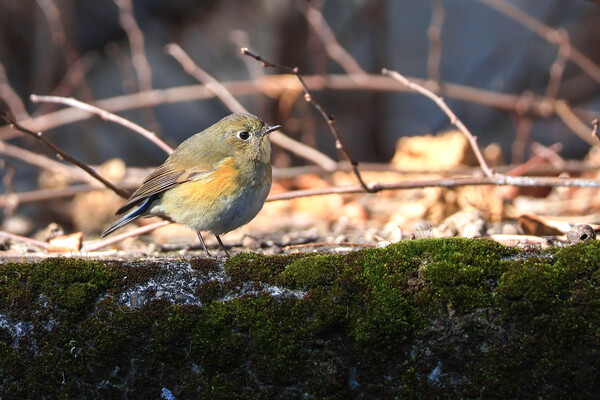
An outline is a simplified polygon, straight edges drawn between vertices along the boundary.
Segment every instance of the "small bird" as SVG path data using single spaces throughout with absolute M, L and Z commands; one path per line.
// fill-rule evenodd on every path
M 205 130 L 190 137 L 176 148 L 163 164 L 146 177 L 141 187 L 137 189 L 115 214 L 125 214 L 104 231 L 102 238 L 126 224 L 140 217 L 158 216 L 187 226 L 195 230 L 207 255 L 211 258 L 200 232 L 208 231 L 214 234 L 228 257 L 230 257 L 219 236 L 250 222 L 262 208 L 272 183 L 272 170 L 270 160 L 271 149 L 268 134 L 280 128 L 279 124 L 271 127 L 252 114 L 236 113 L 227 116 Z

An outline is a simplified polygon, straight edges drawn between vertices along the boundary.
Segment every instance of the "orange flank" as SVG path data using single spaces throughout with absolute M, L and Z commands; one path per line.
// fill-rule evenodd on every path
M 178 198 L 189 204 L 190 207 L 197 207 L 199 203 L 208 206 L 218 199 L 226 197 L 233 194 L 240 189 L 237 180 L 239 173 L 238 169 L 234 165 L 233 159 L 229 156 L 219 167 L 199 180 L 186 182 L 170 190 L 177 193 Z

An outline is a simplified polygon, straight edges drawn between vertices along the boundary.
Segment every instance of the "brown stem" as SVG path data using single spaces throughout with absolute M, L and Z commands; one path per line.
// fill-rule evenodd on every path
M 201 68 L 176 44 L 169 44 L 166 51 L 179 62 L 187 73 L 191 75 L 199 81 L 204 84 L 207 89 L 211 91 L 233 112 L 249 113 L 248 111 L 233 95 L 226 87 Z M 270 133 L 270 140 L 275 144 L 328 170 L 334 168 L 335 161 L 324 154 L 313 148 L 295 140 L 278 131 Z
M 148 225 L 105 239 L 97 241 L 91 242 L 85 242 L 81 248 L 81 252 L 89 252 L 97 250 L 101 248 L 120 241 L 130 237 L 141 235 L 152 231 L 158 228 L 171 224 L 173 222 L 167 221 L 160 221 L 155 223 Z
M 321 41 L 329 57 L 334 60 L 351 76 L 364 76 L 368 74 L 364 71 L 352 56 L 340 45 L 335 35 L 318 8 L 314 7 L 310 2 L 306 2 L 305 5 L 304 15 L 309 24 Z
M 561 46 L 561 35 L 558 30 L 551 27 L 530 16 L 511 4 L 503 0 L 478 0 L 501 13 L 514 20 L 526 28 L 555 46 Z M 566 39 L 570 46 L 570 51 L 568 55 L 569 59 L 578 66 L 589 76 L 600 84 L 600 67 L 596 64 L 582 52 L 573 46 L 568 37 Z
M 0 99 L 3 99 L 10 110 L 18 118 L 29 118 L 29 115 L 23 103 L 18 95 L 11 86 L 2 63 L 0 63 Z
M 18 159 L 31 165 L 56 173 L 65 175 L 76 181 L 87 182 L 95 182 L 95 180 L 83 171 L 79 169 L 54 160 L 44 155 L 35 153 L 10 144 L 8 143 L 0 142 L 0 153 L 12 158 Z
M 29 244 L 48 250 L 50 249 L 50 245 L 48 243 L 29 238 L 18 235 L 3 231 L 0 231 L 0 237 L 4 237 L 9 239 L 12 240 Z
M 351 164 L 355 175 L 360 184 L 368 193 L 372 191 L 364 181 L 358 168 L 358 163 L 353 160 L 340 135 L 337 129 L 334 116 L 326 113 L 323 106 L 318 99 L 313 96 L 301 75 L 298 68 L 294 68 L 270 62 L 251 52 L 246 48 L 241 48 L 242 55 L 246 55 L 251 57 L 262 63 L 263 67 L 270 67 L 278 69 L 296 76 L 302 87 L 305 93 L 305 99 L 312 104 L 327 122 L 330 129 L 336 140 L 336 148 L 342 151 L 347 161 Z
M 382 73 L 395 79 L 412 89 L 434 101 L 450 119 L 450 123 L 462 132 L 468 140 L 475 155 L 485 175 L 489 177 L 493 175 L 493 171 L 488 166 L 477 144 L 477 140 L 476 139 L 457 116 L 452 111 L 446 104 L 443 99 L 424 87 L 410 81 L 406 77 L 395 71 L 391 71 L 384 68 Z
M 58 157 L 71 163 L 82 169 L 94 178 L 99 181 L 118 195 L 124 198 L 128 198 L 130 196 L 126 192 L 118 188 L 112 183 L 98 174 L 98 173 L 88 166 L 72 157 L 57 147 L 43 136 L 42 132 L 35 132 L 28 129 L 19 124 L 11 118 L 4 112 L 0 110 L 0 116 L 20 132 L 30 135 L 39 140 L 56 153 Z
M 171 154 L 173 150 L 169 145 L 156 136 L 156 134 L 124 118 L 95 106 L 82 102 L 73 98 L 68 98 L 56 96 L 40 96 L 34 94 L 30 96 L 31 101 L 35 103 L 43 102 L 64 104 L 72 107 L 81 109 L 97 115 L 104 120 L 116 123 L 126 127 L 140 134 L 156 145 L 168 154 Z
M 496 174 L 497 175 L 482 177 L 466 177 L 448 178 L 427 180 L 377 183 L 370 183 L 370 192 L 377 192 L 385 190 L 412 189 L 430 187 L 440 187 L 451 188 L 463 186 L 480 186 L 484 185 L 497 186 L 542 187 L 554 187 L 558 186 L 571 187 L 600 187 L 600 180 L 592 179 L 569 178 L 555 177 L 540 177 L 520 176 L 516 177 Z M 287 200 L 300 197 L 315 196 L 333 194 L 342 194 L 361 193 L 365 191 L 363 187 L 359 185 L 348 185 L 313 189 L 299 190 L 274 194 L 269 196 L 266 201 L 274 201 Z
M 427 31 L 427 36 L 429 40 L 429 51 L 427 59 L 427 70 L 428 78 L 436 84 L 437 88 L 441 88 L 442 83 L 440 69 L 442 53 L 442 30 L 445 17 L 445 12 L 444 5 L 442 0 L 431 0 L 432 12 L 430 25 Z

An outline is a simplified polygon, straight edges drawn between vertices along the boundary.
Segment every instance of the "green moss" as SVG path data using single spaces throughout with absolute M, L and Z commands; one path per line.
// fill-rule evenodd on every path
M 195 292 L 196 296 L 200 299 L 200 301 L 204 304 L 214 301 L 224 296 L 228 292 L 226 287 L 228 285 L 216 280 L 211 280 L 213 281 L 208 281 L 198 286 Z
M 234 282 L 251 281 L 256 281 L 268 283 L 275 283 L 277 277 L 293 261 L 306 256 L 304 255 L 288 255 L 268 256 L 260 254 L 250 253 L 241 253 L 227 260 L 225 264 L 225 270 Z
M 203 274 L 207 275 L 211 272 L 217 272 L 219 269 L 219 263 L 216 259 L 200 257 L 195 257 L 190 260 L 190 264 L 191 268 L 201 271 Z
M 193 261 L 193 268 L 205 275 L 195 292 L 203 305 L 174 305 L 166 300 L 148 301 L 136 310 L 117 303 L 118 293 L 161 274 L 161 266 L 54 259 L 35 264 L 0 264 L 0 313 L 7 321 L 20 322 L 32 332 L 21 337 L 16 345 L 10 328 L 0 329 L 0 395 L 1 399 L 42 398 L 160 398 L 161 388 L 167 388 L 179 399 L 212 398 L 458 398 L 573 397 L 592 398 L 600 389 L 600 243 L 593 242 L 537 253 L 520 253 L 487 240 L 431 239 L 396 243 L 383 249 L 368 249 L 341 255 L 309 254 L 298 256 L 237 255 L 223 266 L 230 279 L 210 280 L 222 268 L 215 262 Z M 263 283 L 298 290 L 298 296 L 275 296 L 259 291 Z M 247 287 L 251 281 L 259 294 L 232 297 L 226 302 L 218 301 L 239 286 Z

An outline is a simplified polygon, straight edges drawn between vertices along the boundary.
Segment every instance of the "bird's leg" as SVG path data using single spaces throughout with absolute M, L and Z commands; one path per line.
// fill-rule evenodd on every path
M 205 252 L 209 258 L 213 258 L 207 249 L 200 231 L 196 231 L 197 234 L 203 247 Z
M 219 235 L 215 235 L 216 238 L 220 246 L 223 250 L 228 258 L 230 258 L 230 254 L 227 251 Z

